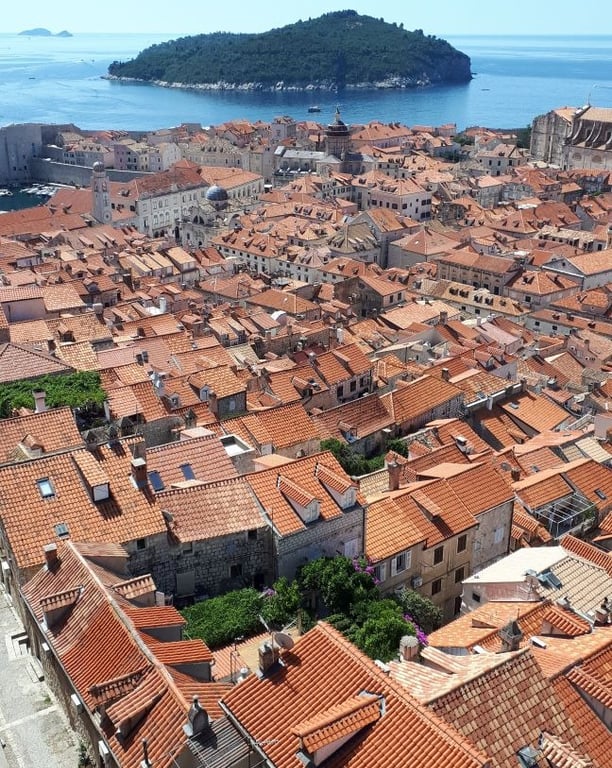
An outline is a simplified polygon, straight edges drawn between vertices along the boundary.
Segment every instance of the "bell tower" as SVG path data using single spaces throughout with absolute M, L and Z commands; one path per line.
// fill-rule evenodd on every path
M 335 119 L 334 123 L 329 124 L 326 130 L 325 139 L 325 145 L 326 153 L 334 156 L 341 160 L 348 151 L 350 140 L 350 131 L 346 124 L 341 120 L 338 106 L 335 115 Z
M 104 164 L 98 161 L 93 164 L 91 186 L 92 184 L 92 216 L 99 222 L 105 224 L 111 223 L 112 219 L 112 213 L 108 181 Z

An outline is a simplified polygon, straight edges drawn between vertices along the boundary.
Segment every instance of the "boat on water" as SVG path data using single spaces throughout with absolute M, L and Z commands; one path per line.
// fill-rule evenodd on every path
M 321 108 L 317 105 L 313 105 L 308 108 L 308 112 L 311 113 L 317 113 L 321 112 Z
M 0 196 L 12 196 L 13 192 L 8 189 L 4 188 L 1 188 L 0 191 Z

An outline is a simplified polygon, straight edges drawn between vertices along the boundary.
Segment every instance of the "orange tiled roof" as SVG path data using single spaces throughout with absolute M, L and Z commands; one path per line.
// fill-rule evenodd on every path
M 341 478 L 349 483 L 349 488 L 353 484 L 330 451 L 296 460 L 292 463 L 283 465 L 280 469 L 275 468 L 258 472 L 244 476 L 249 485 L 274 526 L 283 537 L 305 529 L 305 524 L 292 505 L 283 491 L 283 480 L 300 490 L 304 499 L 317 499 L 320 503 L 320 516 L 322 520 L 329 520 L 342 515 L 342 510 L 326 489 L 326 482 L 332 487 L 337 483 L 335 477 Z M 320 467 L 331 471 L 331 479 L 325 472 L 321 472 Z
M 0 455 L 0 463 L 12 460 L 13 453 L 18 444 L 23 441 L 26 436 L 30 436 L 39 447 L 47 454 L 64 449 L 82 446 L 83 442 L 75 422 L 74 417 L 70 408 L 66 407 L 14 418 L 0 420 L 0 444 L 2 448 Z
M 104 445 L 91 454 L 84 449 L 46 457 L 0 468 L 0 503 L 3 509 L 3 525 L 16 562 L 19 568 L 42 564 L 42 546 L 60 538 L 55 527 L 61 523 L 66 524 L 71 539 L 92 542 L 111 542 L 122 543 L 166 532 L 166 525 L 151 489 L 138 490 L 132 482 L 130 465 L 131 455 L 127 442 L 114 449 Z M 91 493 L 81 478 L 84 466 L 81 462 L 93 460 L 110 485 L 110 498 L 94 503 Z M 51 485 L 48 489 L 40 488 L 37 483 L 47 479 Z
M 162 661 L 155 656 L 154 648 L 145 646 L 138 634 L 130 616 L 136 609 L 122 609 L 117 599 L 111 601 L 105 587 L 83 557 L 69 541 L 58 545 L 59 563 L 52 569 L 43 568 L 23 588 L 23 595 L 36 619 L 42 622 L 44 606 L 52 593 L 78 591 L 78 596 L 60 622 L 51 625 L 45 630 L 46 640 L 59 660 L 72 685 L 89 710 L 95 712 L 103 704 L 106 714 L 101 723 L 102 734 L 118 763 L 126 768 L 139 768 L 142 758 L 142 739 L 147 737 L 149 758 L 157 767 L 168 768 L 172 765 L 172 750 L 185 740 L 183 728 L 191 704 Z M 139 609 L 150 615 L 158 612 L 162 618 L 147 621 L 149 625 L 166 626 L 167 607 Z M 205 689 L 207 684 L 199 682 L 199 690 Z M 211 695 L 220 691 L 215 683 Z M 174 661 L 171 647 L 166 654 Z M 194 688 L 197 681 L 191 678 Z
M 397 389 L 383 397 L 383 402 L 397 423 L 408 421 L 428 412 L 437 407 L 457 398 L 463 399 L 463 394 L 461 390 L 448 382 L 431 376 L 424 376 Z
M 358 732 L 364 727 L 377 721 L 381 716 L 381 702 L 378 696 L 372 695 L 357 695 L 349 698 L 345 701 L 326 710 L 307 720 L 297 724 L 291 731 L 300 739 L 300 747 L 310 754 L 314 754 L 318 750 L 340 739 Z
M 225 536 L 263 527 L 264 523 L 254 496 L 247 482 L 241 478 L 233 478 L 217 482 L 165 491 L 158 494 L 159 500 L 164 509 L 172 515 L 171 531 L 179 540 L 184 542 Z
M 516 752 L 526 744 L 537 745 L 540 733 L 544 731 L 562 735 L 577 751 L 582 751 L 584 747 L 580 734 L 566 715 L 560 702 L 540 671 L 530 651 L 515 656 L 511 656 L 506 663 L 437 699 L 430 704 L 433 711 L 455 727 L 477 747 L 488 752 L 492 757 L 491 765 L 497 768 L 514 768 L 517 763 Z
M 277 768 L 288 768 L 299 765 L 297 754 L 301 742 L 294 732 L 297 723 L 307 725 L 329 719 L 330 709 L 346 707 L 346 702 L 363 691 L 384 698 L 384 714 L 374 722 L 362 728 L 356 735 L 327 760 L 330 768 L 376 768 L 393 764 L 405 766 L 418 763 L 433 768 L 468 768 L 487 763 L 486 754 L 469 746 L 467 741 L 420 705 L 337 632 L 327 625 L 319 624 L 299 640 L 292 651 L 283 653 L 284 666 L 260 679 L 255 676 L 248 678 L 226 696 L 225 703 L 231 714 Z

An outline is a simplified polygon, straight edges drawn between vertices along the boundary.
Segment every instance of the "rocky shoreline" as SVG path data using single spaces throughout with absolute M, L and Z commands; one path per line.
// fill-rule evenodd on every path
M 195 91 L 218 91 L 271 92 L 281 91 L 302 92 L 319 92 L 323 91 L 334 92 L 340 90 L 336 84 L 332 82 L 311 83 L 304 86 L 289 85 L 281 81 L 272 86 L 260 82 L 240 83 L 234 83 L 226 82 L 190 84 L 157 80 L 145 80 L 140 78 L 122 77 L 109 74 L 102 76 L 104 79 L 125 82 L 143 83 L 161 87 Z M 435 80 L 424 74 L 420 77 L 409 78 L 405 77 L 390 77 L 382 81 L 346 84 L 342 90 L 403 90 L 428 87 L 434 85 L 441 85 L 448 82 L 441 78 Z M 455 80 L 452 84 L 458 84 Z

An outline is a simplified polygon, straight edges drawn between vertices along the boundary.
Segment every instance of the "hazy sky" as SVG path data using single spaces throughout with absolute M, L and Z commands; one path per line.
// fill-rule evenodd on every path
M 578 4 L 564 0 L 514 0 L 504 4 L 473 0 L 395 0 L 389 2 L 376 2 L 364 0 L 345 0 L 341 2 L 310 0 L 304 4 L 304 11 L 295 3 L 240 0 L 225 2 L 206 0 L 181 0 L 173 3 L 166 0 L 105 0 L 101 2 L 75 4 L 42 0 L 27 0 L 20 2 L 3 2 L 2 17 L 2 32 L 17 32 L 34 27 L 45 27 L 55 33 L 65 29 L 73 33 L 86 32 L 167 33 L 170 39 L 175 33 L 194 34 L 217 31 L 257 32 L 295 22 L 299 18 L 316 17 L 325 12 L 350 8 L 360 13 L 384 18 L 388 22 L 403 22 L 406 29 L 422 28 L 425 33 L 441 36 L 457 34 L 612 34 L 612 5 L 593 0 L 583 0 Z

